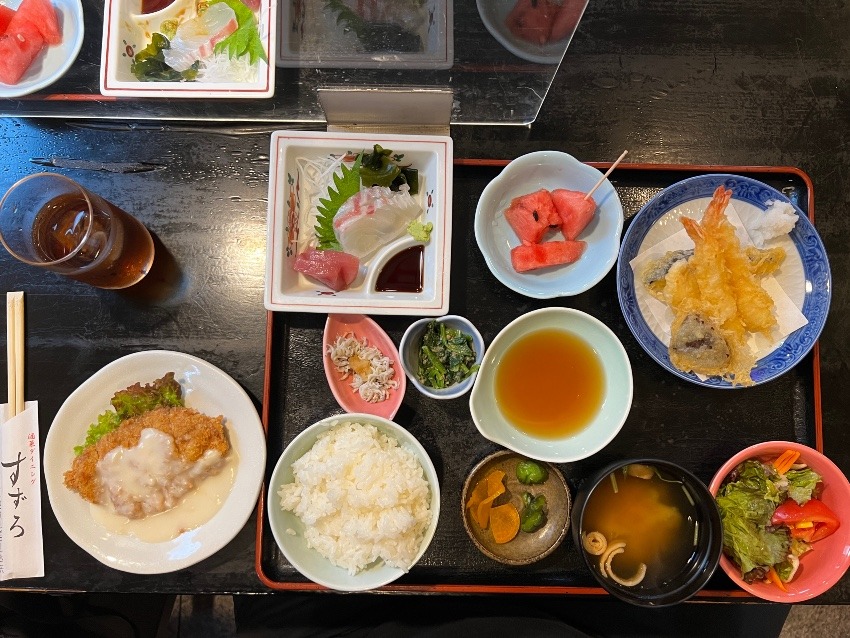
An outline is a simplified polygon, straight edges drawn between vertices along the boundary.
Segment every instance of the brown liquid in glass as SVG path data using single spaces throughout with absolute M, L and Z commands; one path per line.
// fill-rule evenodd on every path
M 103 200 L 98 200 L 109 207 L 109 213 L 96 209 L 91 219 L 92 229 L 81 250 L 62 265 L 62 271 L 66 276 L 98 287 L 112 289 L 125 288 L 141 280 L 148 271 L 153 261 L 153 244 L 151 236 L 140 222 L 123 211 Z M 81 195 L 62 195 L 48 202 L 36 216 L 32 229 L 34 246 L 46 261 L 54 261 L 69 256 L 80 244 L 87 230 L 86 213 L 89 205 Z

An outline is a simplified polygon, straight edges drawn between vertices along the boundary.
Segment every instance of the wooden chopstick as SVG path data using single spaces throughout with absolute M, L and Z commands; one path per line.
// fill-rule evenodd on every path
M 9 419 L 24 411 L 24 311 L 23 292 L 7 292 L 7 360 Z

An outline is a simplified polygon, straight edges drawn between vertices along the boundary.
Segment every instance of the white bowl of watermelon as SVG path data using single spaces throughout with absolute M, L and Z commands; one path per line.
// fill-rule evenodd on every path
M 536 460 L 558 463 L 577 461 L 591 456 L 606 446 L 619 433 L 630 411 L 633 394 L 633 381 L 630 363 L 624 347 L 617 337 L 605 324 L 588 314 L 571 308 L 549 307 L 528 312 L 509 323 L 490 344 L 482 361 L 470 398 L 470 410 L 473 421 L 482 436 L 502 446 Z
M 491 272 L 505 286 L 525 296 L 542 299 L 577 295 L 591 288 L 610 271 L 617 259 L 623 223 L 623 210 L 618 194 L 607 178 L 589 198 L 584 197 L 602 177 L 602 173 L 565 153 L 557 151 L 540 151 L 524 155 L 510 162 L 500 174 L 485 187 L 477 205 L 474 226 L 477 243 Z
M 0 98 L 11 98 L 26 95 L 45 88 L 57 80 L 70 68 L 77 56 L 82 44 L 84 32 L 83 10 L 81 0 L 23 0 L 14 10 L 0 3 Z

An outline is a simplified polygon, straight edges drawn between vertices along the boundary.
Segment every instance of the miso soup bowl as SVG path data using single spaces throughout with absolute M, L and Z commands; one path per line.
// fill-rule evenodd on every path
M 507 325 L 490 344 L 482 361 L 470 398 L 470 410 L 474 423 L 483 437 L 535 460 L 559 463 L 577 461 L 588 457 L 605 447 L 620 431 L 630 411 L 633 394 L 633 381 L 630 363 L 625 349 L 615 334 L 603 323 L 590 315 L 575 309 L 560 307 L 549 307 L 525 313 Z M 501 411 L 496 396 L 496 376 L 506 352 L 517 340 L 538 331 L 555 328 L 569 332 L 583 340 L 595 353 L 601 362 L 604 373 L 604 384 L 602 404 L 590 423 L 579 431 L 557 438 L 542 438 L 529 434 L 510 421 Z
M 585 481 L 577 493 L 571 516 L 572 535 L 577 548 L 594 577 L 607 592 L 624 601 L 641 607 L 661 607 L 673 605 L 691 598 L 705 586 L 717 568 L 722 552 L 722 528 L 718 510 L 713 497 L 704 483 L 687 470 L 673 463 L 658 459 L 629 459 L 610 464 Z M 590 531 L 584 527 L 584 517 L 586 506 L 593 492 L 606 481 L 612 472 L 618 472 L 631 463 L 657 467 L 667 477 L 681 480 L 695 506 L 699 533 L 692 557 L 679 573 L 659 586 L 646 586 L 639 584 L 631 587 L 623 586 L 602 575 L 599 569 L 599 556 L 592 555 L 583 548 L 582 535 Z

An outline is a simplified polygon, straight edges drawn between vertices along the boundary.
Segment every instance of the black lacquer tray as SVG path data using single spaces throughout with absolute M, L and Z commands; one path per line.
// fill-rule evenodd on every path
M 638 455 L 664 458 L 688 468 L 707 484 L 723 462 L 745 447 L 764 440 L 794 440 L 822 450 L 818 345 L 793 369 L 771 382 L 736 392 L 698 386 L 666 372 L 644 352 L 625 323 L 617 297 L 614 269 L 592 289 L 578 296 L 549 300 L 535 300 L 519 295 L 500 284 L 489 271 L 474 239 L 473 220 L 477 201 L 483 189 L 507 162 L 496 160 L 456 160 L 454 174 L 454 218 L 450 312 L 470 318 L 488 344 L 508 322 L 533 309 L 556 305 L 576 308 L 603 320 L 622 340 L 632 364 L 635 388 L 632 410 L 618 437 L 600 452 L 583 461 L 559 465 L 573 493 L 589 475 L 614 460 Z M 471 420 L 467 396 L 442 402 L 426 398 L 409 386 L 395 421 L 409 430 L 427 450 L 439 474 L 442 499 L 439 525 L 428 551 L 414 568 L 384 591 L 602 595 L 605 591 L 595 585 L 570 537 L 548 558 L 527 567 L 509 567 L 481 555 L 466 534 L 461 517 L 461 490 L 466 476 L 480 460 L 500 447 L 481 437 Z M 321 343 L 326 314 L 269 313 L 263 415 L 268 441 L 267 479 L 284 448 L 303 428 L 328 415 L 342 413 L 324 378 Z M 610 176 L 623 204 L 627 223 L 657 191 L 686 177 L 715 172 L 743 174 L 768 184 L 784 193 L 813 219 L 812 181 L 799 169 L 782 167 L 644 165 L 620 165 Z M 282 590 L 323 589 L 302 577 L 282 556 L 268 527 L 263 496 L 258 509 L 256 568 L 261 581 L 271 588 Z M 701 596 L 705 598 L 747 597 L 718 569 Z M 414 317 L 373 317 L 397 343 Z M 592 164 L 603 171 L 610 165 Z

